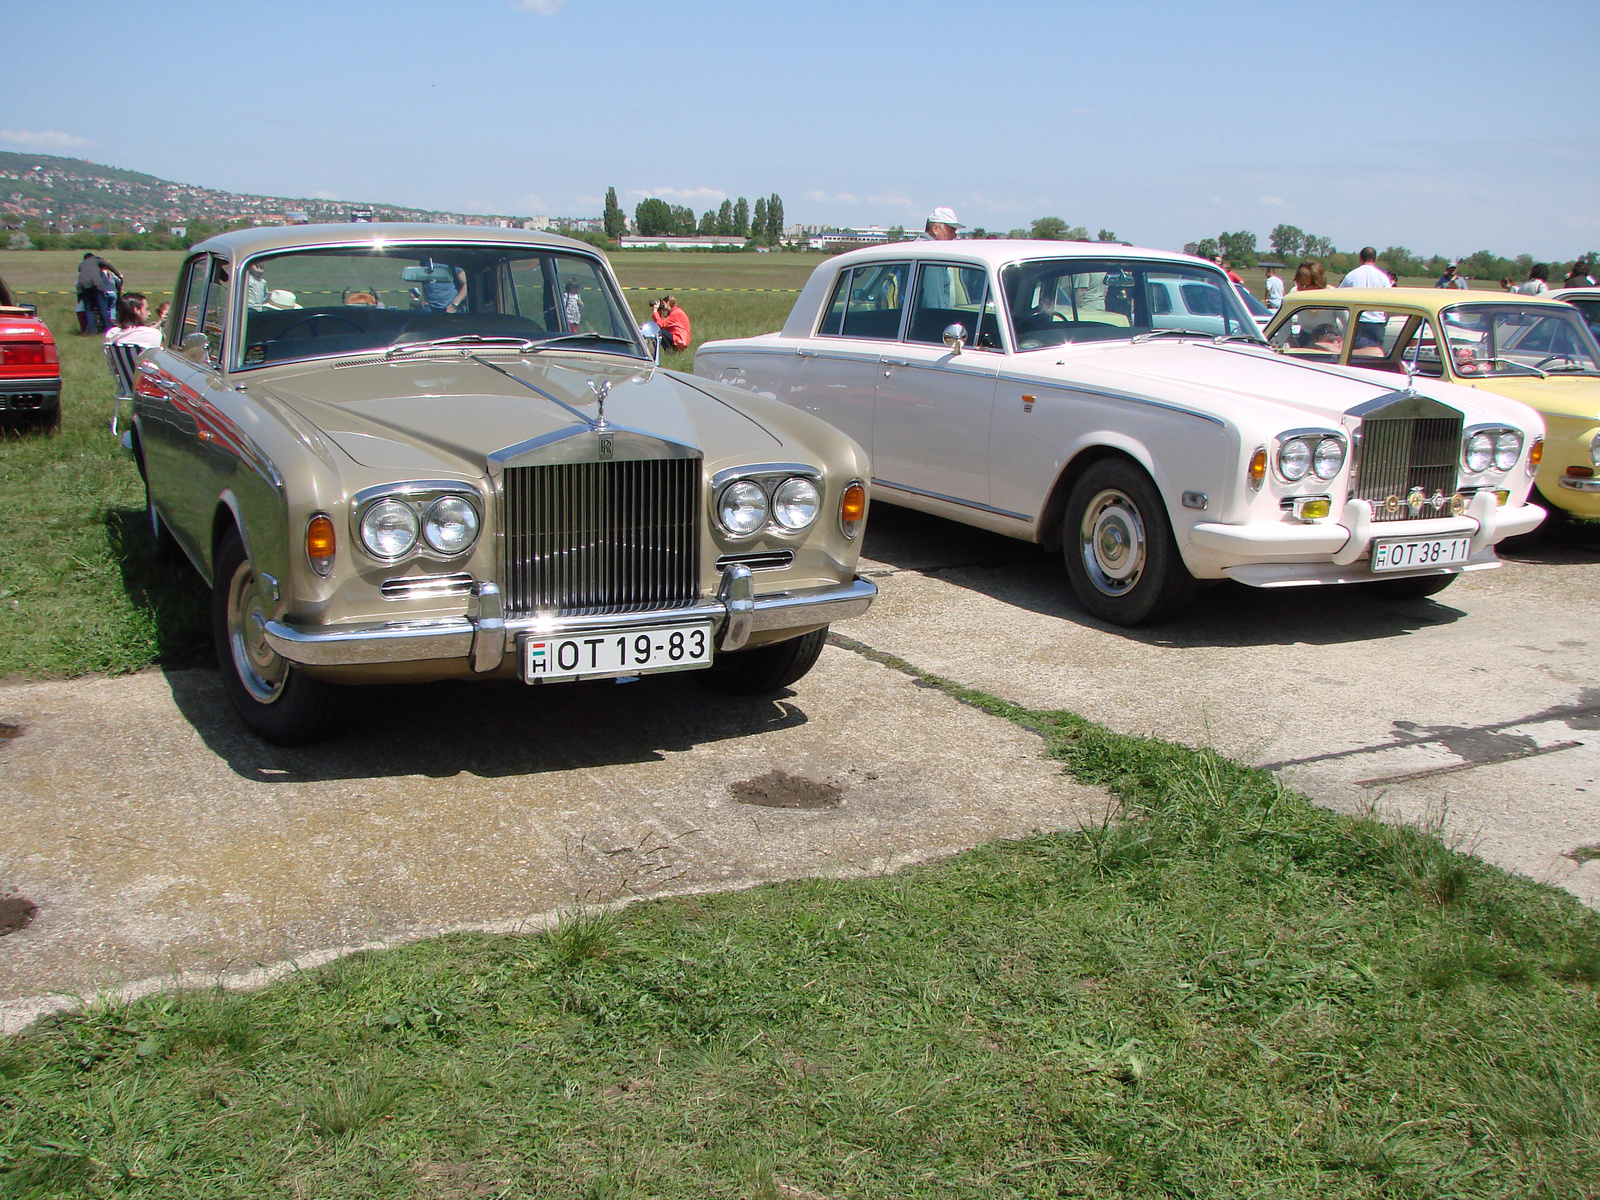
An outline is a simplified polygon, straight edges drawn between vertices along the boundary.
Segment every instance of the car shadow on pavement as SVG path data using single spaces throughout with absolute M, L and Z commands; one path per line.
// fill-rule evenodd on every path
M 804 725 L 809 719 L 788 690 L 766 698 L 730 697 L 668 674 L 624 685 L 603 681 L 540 688 L 509 681 L 463 681 L 353 688 L 355 712 L 345 731 L 320 743 L 292 748 L 274 746 L 249 733 L 235 713 L 214 669 L 164 671 L 174 702 L 205 744 L 239 776 L 255 781 L 288 783 L 402 776 L 447 778 L 462 774 L 494 778 L 663 760 L 667 752 Z
M 1009 605 L 1154 646 L 1177 648 L 1339 644 L 1406 635 L 1418 629 L 1453 623 L 1467 614 L 1437 599 L 1399 600 L 1384 597 L 1361 585 L 1258 589 L 1227 581 L 1202 587 L 1188 609 L 1160 624 L 1130 629 L 1104 622 L 1082 610 L 1073 596 L 1062 559 L 1037 546 L 912 510 L 879 503 L 873 506 L 862 556 L 902 571 L 926 574 Z M 877 578 L 880 588 L 892 588 L 892 580 Z

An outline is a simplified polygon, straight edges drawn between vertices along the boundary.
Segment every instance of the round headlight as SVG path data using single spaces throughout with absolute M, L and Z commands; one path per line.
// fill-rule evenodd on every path
M 428 508 L 423 521 L 423 536 L 429 546 L 438 553 L 453 556 L 461 553 L 471 546 L 478 534 L 478 516 L 475 508 L 467 499 L 457 496 L 447 496 L 437 500 Z
M 1471 472 L 1477 473 L 1487 470 L 1493 459 L 1494 451 L 1494 440 L 1487 432 L 1477 432 L 1469 439 L 1466 446 L 1464 458 L 1467 469 Z
M 418 522 L 416 514 L 409 505 L 392 498 L 378 501 L 367 508 L 361 518 L 360 533 L 363 544 L 370 553 L 381 559 L 396 559 L 409 552 L 415 546 L 418 534 Z
M 1345 454 L 1344 444 L 1338 438 L 1324 437 L 1317 444 L 1313 457 L 1312 470 L 1319 479 L 1330 480 L 1337 476 L 1343 465 Z
M 1278 469 L 1283 478 L 1292 482 L 1304 479 L 1311 466 L 1314 451 L 1306 439 L 1297 437 L 1284 442 L 1278 452 Z
M 819 490 L 811 480 L 801 477 L 793 477 L 786 480 L 775 490 L 773 500 L 773 517 L 783 529 L 793 532 L 804 530 L 814 522 L 820 510 L 821 498 Z
M 736 536 L 747 536 L 759 530 L 767 522 L 769 510 L 766 493 L 759 485 L 748 480 L 739 480 L 729 484 L 722 492 L 718 504 L 718 518 L 724 529 Z
M 1515 466 L 1522 450 L 1522 438 L 1517 432 L 1508 430 L 1500 433 L 1495 440 L 1494 455 L 1494 467 L 1500 471 L 1509 471 Z

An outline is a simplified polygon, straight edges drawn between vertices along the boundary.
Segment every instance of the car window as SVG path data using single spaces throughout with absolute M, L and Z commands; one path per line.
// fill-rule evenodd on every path
M 643 355 L 636 329 L 602 264 L 594 256 L 529 246 L 447 243 L 428 245 L 385 245 L 368 248 L 308 249 L 258 257 L 246 264 L 243 346 L 236 360 L 245 368 L 296 359 L 387 350 L 397 346 L 452 338 L 542 341 L 557 337 L 594 336 L 597 342 L 582 348 Z
M 1343 307 L 1306 307 L 1295 309 L 1271 337 L 1271 346 L 1280 352 L 1309 361 L 1338 362 L 1342 354 L 1349 314 Z
M 1353 364 L 1362 359 L 1388 359 L 1410 320 L 1406 315 L 1374 310 L 1362 310 L 1357 313 L 1353 336 L 1350 360 Z
M 1565 301 L 1578 310 L 1593 333 L 1600 334 L 1600 299 L 1580 298 L 1573 297 Z
M 177 310 L 173 315 L 175 335 L 168 338 L 168 346 L 181 347 L 184 337 L 199 330 L 205 286 L 208 278 L 209 256 L 202 255 L 190 260 L 186 267 L 183 281 L 179 286 Z
M 874 264 L 854 267 L 845 288 L 841 337 L 880 339 L 897 339 L 900 335 L 901 316 L 905 305 L 910 268 L 910 263 Z
M 938 344 L 943 344 L 943 331 L 953 323 L 964 327 L 968 344 L 978 348 L 998 348 L 997 332 L 987 286 L 987 274 L 984 268 L 943 263 L 924 263 L 919 267 L 915 301 L 906 335 L 907 341 Z
M 220 366 L 228 311 L 229 283 L 230 274 L 228 264 L 220 258 L 213 258 L 201 322 L 201 330 L 206 336 L 208 344 L 207 357 L 212 366 Z
M 1600 348 L 1574 309 L 1541 306 L 1537 308 L 1510 305 L 1452 306 L 1440 315 L 1456 375 L 1472 377 L 1501 376 L 1536 376 L 1540 374 L 1600 374 Z
M 1205 335 L 1237 335 L 1256 339 L 1260 331 L 1219 272 L 1188 264 L 1130 259 L 1041 259 L 1006 267 L 1000 282 L 1020 351 L 1072 342 L 1129 338 L 1158 329 L 1183 330 Z

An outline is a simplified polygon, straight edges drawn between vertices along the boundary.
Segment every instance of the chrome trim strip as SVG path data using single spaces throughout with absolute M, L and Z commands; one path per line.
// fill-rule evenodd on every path
M 735 565 L 746 567 L 751 571 L 776 570 L 786 569 L 794 563 L 794 552 L 789 550 L 778 550 L 722 555 L 715 562 L 714 566 L 719 573 Z
M 307 665 L 330 666 L 470 658 L 476 670 L 494 669 L 495 646 L 500 646 L 500 660 L 518 633 L 531 632 L 563 635 L 620 628 L 642 628 L 706 618 L 720 623 L 728 617 L 728 606 L 719 600 L 705 601 L 686 607 L 653 611 L 569 617 L 535 616 L 504 620 L 495 635 L 487 607 L 489 585 L 482 585 L 480 616 L 413 622 L 392 622 L 355 626 L 298 627 L 279 620 L 269 621 L 263 633 L 274 650 L 289 661 Z M 750 632 L 761 632 L 824 625 L 865 614 L 879 591 L 873 582 L 857 577 L 844 584 L 753 597 Z
M 445 596 L 465 596 L 473 591 L 474 579 L 469 573 L 458 573 L 403 577 L 385 580 L 380 586 L 380 592 L 386 600 L 399 600 Z
M 1568 476 L 1559 476 L 1558 481 L 1558 488 L 1572 490 L 1584 493 L 1600 492 L 1600 479 L 1585 479 Z
M 900 484 L 874 477 L 872 481 L 873 486 L 921 496 L 960 506 L 1005 516 L 1033 524 L 1033 517 L 992 506 L 939 493 Z
M 819 481 L 824 473 L 820 468 L 798 463 L 758 463 L 747 466 L 726 468 L 713 475 L 710 482 L 711 490 L 717 493 L 726 484 L 740 478 L 775 477 L 781 476 L 785 477 L 799 475 Z

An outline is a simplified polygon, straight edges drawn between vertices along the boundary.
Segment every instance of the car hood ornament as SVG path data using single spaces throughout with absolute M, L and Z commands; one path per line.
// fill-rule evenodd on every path
M 598 383 L 591 378 L 587 384 L 596 397 L 598 405 L 598 419 L 593 423 L 593 427 L 596 432 L 602 432 L 609 428 L 605 415 L 605 402 L 612 386 L 612 381 L 608 379 Z

